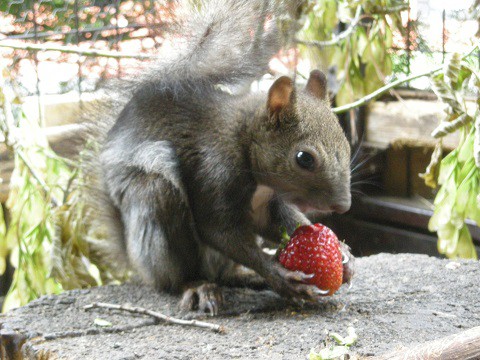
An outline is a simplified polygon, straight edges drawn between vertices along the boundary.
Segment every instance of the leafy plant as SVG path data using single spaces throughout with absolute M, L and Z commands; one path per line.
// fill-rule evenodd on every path
M 85 221 L 85 213 L 80 196 L 82 177 L 80 170 L 69 161 L 58 156 L 49 148 L 46 139 L 38 125 L 26 117 L 22 109 L 21 101 L 15 91 L 9 72 L 5 68 L 1 70 L 0 87 L 0 105 L 3 110 L 0 114 L 0 139 L 13 154 L 15 167 L 10 180 L 10 190 L 6 206 L 10 216 L 7 224 L 3 213 L 0 213 L 0 274 L 4 273 L 8 260 L 14 269 L 13 280 L 3 306 L 4 310 L 22 305 L 44 294 L 58 293 L 66 289 L 102 284 L 99 268 L 92 262 L 88 240 L 89 228 Z
M 311 360 L 324 360 L 347 359 L 356 359 L 356 356 L 350 353 L 350 347 L 356 343 L 358 339 L 358 335 L 357 335 L 354 327 L 350 326 L 347 329 L 347 335 L 348 336 L 344 337 L 339 334 L 334 332 L 328 333 L 329 338 L 326 340 L 325 347 L 318 352 L 314 351 L 314 349 L 311 350 L 308 359 Z
M 394 36 L 399 35 L 401 39 L 412 34 L 406 34 L 406 28 L 402 23 L 401 12 L 408 9 L 408 1 L 400 0 L 361 0 L 345 0 L 339 1 L 328 0 L 324 1 L 308 1 L 304 9 L 305 18 L 303 27 L 299 35 L 299 43 L 308 47 L 303 51 L 314 52 L 306 55 L 320 60 L 320 66 L 324 68 L 336 68 L 336 76 L 340 85 L 337 92 L 336 99 L 337 105 L 343 105 L 354 101 L 372 92 L 383 85 L 387 77 L 392 75 L 393 65 L 392 56 L 392 47 L 394 43 Z M 341 28 L 345 29 L 336 35 L 331 36 Z
M 462 58 L 461 54 L 453 54 L 445 64 L 443 71 L 432 78 L 433 89 L 439 99 L 445 106 L 445 117 L 431 135 L 435 138 L 440 139 L 436 146 L 431 162 L 425 174 L 420 175 L 425 179 L 426 184 L 432 187 L 440 186 L 434 202 L 434 214 L 429 223 L 429 229 L 438 233 L 438 250 L 449 257 L 476 258 L 477 256 L 465 219 L 470 219 L 480 225 L 480 85 L 480 74 L 477 69 L 467 57 Z M 460 142 L 456 148 L 441 160 L 442 139 L 445 135 L 456 131 L 460 132 Z M 468 93 L 473 93 L 476 100 L 470 103 L 465 100 Z

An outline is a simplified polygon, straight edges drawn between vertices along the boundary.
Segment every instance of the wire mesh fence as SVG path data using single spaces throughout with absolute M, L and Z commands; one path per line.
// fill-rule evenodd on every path
M 173 1 L 152 0 L 3 0 L 0 5 L 0 47 L 5 41 L 38 45 L 75 45 L 82 49 L 111 50 L 137 54 L 154 54 L 164 41 L 164 33 L 172 20 Z M 454 5 L 447 1 L 423 0 L 410 0 L 410 11 L 405 12 L 404 23 L 408 36 L 396 39 L 393 50 L 396 54 L 393 71 L 399 76 L 407 76 L 428 64 L 439 63 L 451 52 L 464 50 L 470 45 L 467 39 L 473 38 L 478 29 L 478 18 L 469 11 L 472 0 L 457 0 Z M 23 95 L 36 95 L 74 92 L 80 95 L 84 92 L 95 90 L 102 79 L 121 76 L 136 62 L 131 58 L 117 58 L 56 51 L 36 51 L 29 49 L 0 48 L 2 56 L 14 70 Z M 424 78 L 409 85 L 423 88 L 429 85 Z
M 162 34 L 171 19 L 169 2 L 137 0 L 77 0 L 69 1 L 47 0 L 7 0 L 0 5 L 0 45 L 14 42 L 17 46 L 26 43 L 36 45 L 46 45 L 53 48 L 57 45 L 75 45 L 81 49 L 110 50 L 135 53 L 154 53 L 163 40 Z M 14 71 L 23 95 L 55 94 L 73 91 L 79 93 L 94 90 L 102 79 L 119 76 L 126 70 L 133 59 L 104 57 L 50 50 L 46 51 L 35 51 L 28 49 L 2 48 L 2 57 L 7 61 L 7 65 Z
M 413 28 L 410 37 L 406 39 L 403 49 L 395 49 L 401 57 L 397 71 L 402 72 L 408 75 L 426 70 L 441 63 L 452 53 L 464 53 L 471 49 L 474 39 L 480 35 L 480 22 L 479 15 L 475 12 L 478 7 L 473 0 L 442 1 L 434 0 L 411 0 L 407 26 Z M 428 88 L 430 84 L 428 79 L 424 78 L 409 84 L 414 87 Z M 480 52 L 477 54 L 480 67 Z

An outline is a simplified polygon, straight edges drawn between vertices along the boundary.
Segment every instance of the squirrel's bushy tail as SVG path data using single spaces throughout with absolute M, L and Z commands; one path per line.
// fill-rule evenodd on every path
M 267 72 L 269 60 L 280 50 L 280 42 L 276 25 L 276 9 L 273 0 L 204 0 L 195 2 L 194 6 L 191 1 L 179 2 L 177 27 L 174 32 L 177 42 L 175 49 L 155 66 L 149 76 L 150 80 L 154 78 L 166 88 L 173 89 L 177 86 L 195 88 L 217 84 L 234 84 L 251 81 Z
M 122 110 L 136 90 L 140 90 L 148 83 L 159 89 L 189 97 L 198 95 L 203 98 L 217 85 L 242 85 L 252 81 L 267 72 L 269 60 L 280 50 L 280 42 L 276 25 L 276 17 L 275 0 L 186 0 L 177 2 L 177 19 L 173 29 L 169 32 L 172 36 L 172 47 L 167 54 L 162 54 L 154 64 L 148 63 L 145 69 L 145 74 L 132 79 L 121 79 L 105 87 L 104 92 L 108 97 L 84 108 L 83 119 L 88 125 L 85 137 L 89 147 L 85 148 L 82 170 L 85 175 L 85 198 L 92 227 L 108 241 L 96 241 L 92 237 L 92 245 L 96 252 L 101 253 L 105 264 L 117 273 L 121 273 L 127 265 L 122 221 L 121 216 L 106 192 L 99 155 L 108 133 Z

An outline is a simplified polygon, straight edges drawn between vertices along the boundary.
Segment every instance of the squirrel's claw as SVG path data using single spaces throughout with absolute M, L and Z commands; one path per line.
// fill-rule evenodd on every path
M 304 282 L 314 277 L 314 274 L 306 274 L 300 271 L 288 271 L 287 273 L 286 271 L 285 277 L 286 279 L 299 282 Z
M 217 284 L 209 283 L 204 283 L 200 285 L 197 284 L 187 287 L 182 296 L 179 306 L 183 311 L 191 311 L 198 310 L 206 313 L 212 316 L 218 315 L 219 309 L 223 303 L 223 295 L 221 290 Z
M 326 296 L 330 292 L 318 288 L 314 285 L 311 285 L 305 282 L 312 278 L 315 274 L 308 274 L 298 271 L 291 271 L 284 268 L 280 264 L 275 264 L 271 267 L 272 271 L 267 279 L 269 283 L 276 292 L 285 297 L 291 299 L 301 299 L 308 302 L 316 302 L 320 301 L 322 297 Z
M 330 290 L 325 290 L 318 288 L 316 289 L 315 290 L 315 294 L 323 296 L 328 295 L 330 292 Z

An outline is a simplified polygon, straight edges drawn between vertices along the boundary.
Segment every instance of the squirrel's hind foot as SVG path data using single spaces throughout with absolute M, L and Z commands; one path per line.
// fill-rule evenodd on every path
M 223 294 L 221 289 L 216 283 L 198 282 L 186 284 L 179 306 L 182 311 L 198 311 L 203 312 L 211 316 L 216 316 L 223 303 Z

